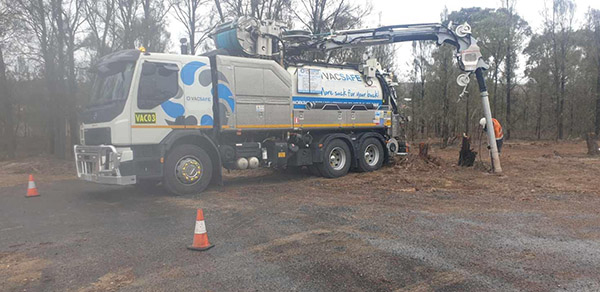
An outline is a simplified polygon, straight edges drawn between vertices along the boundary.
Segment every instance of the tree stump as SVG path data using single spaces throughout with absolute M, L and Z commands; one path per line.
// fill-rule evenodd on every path
M 420 143 L 419 146 L 419 157 L 425 160 L 428 160 L 429 158 L 428 149 L 429 151 L 429 144 L 427 143 Z
M 477 153 L 478 152 L 474 152 L 472 148 L 471 149 L 470 138 L 465 134 L 463 134 L 461 149 L 459 155 L 459 159 L 458 164 L 459 166 L 470 167 L 474 165 L 475 160 Z
M 588 155 L 592 155 L 595 156 L 600 155 L 600 152 L 599 147 L 597 141 L 597 137 L 595 133 L 589 133 L 587 134 L 586 135 L 586 139 L 588 151 Z

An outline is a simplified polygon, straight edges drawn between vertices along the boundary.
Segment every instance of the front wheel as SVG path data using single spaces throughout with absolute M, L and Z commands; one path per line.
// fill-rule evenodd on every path
M 164 174 L 163 183 L 168 190 L 173 193 L 182 195 L 187 194 L 196 194 L 201 192 L 207 188 L 212 178 L 212 161 L 206 152 L 201 148 L 195 145 L 187 144 L 177 146 L 167 155 L 164 167 Z
M 325 150 L 325 158 L 323 163 L 317 164 L 321 175 L 327 178 L 335 178 L 343 176 L 347 174 L 351 165 L 351 153 L 349 148 L 347 144 L 341 140 L 336 139 L 327 144 Z

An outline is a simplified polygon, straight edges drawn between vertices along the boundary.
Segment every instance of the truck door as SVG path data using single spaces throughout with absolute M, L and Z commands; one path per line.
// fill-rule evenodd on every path
M 135 92 L 133 96 L 131 111 L 131 124 L 132 145 L 149 144 L 157 144 L 169 133 L 174 129 L 185 127 L 185 107 L 183 101 L 183 90 L 179 79 L 180 64 L 172 61 L 167 61 L 141 60 L 139 69 L 138 79 L 134 87 Z
M 213 125 L 213 110 L 212 79 L 210 62 L 207 57 L 200 57 L 183 64 L 180 74 L 183 91 L 183 99 L 185 107 L 185 117 L 184 123 L 186 128 L 212 129 Z

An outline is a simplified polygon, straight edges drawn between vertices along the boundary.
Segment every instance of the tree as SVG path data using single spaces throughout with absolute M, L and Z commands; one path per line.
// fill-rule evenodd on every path
M 50 133 L 49 137 L 49 152 L 59 157 L 65 157 L 65 151 L 64 134 L 67 131 L 64 129 L 65 121 L 60 102 L 56 102 L 59 98 L 56 62 L 56 47 L 54 43 L 55 28 L 51 14 L 52 8 L 51 3 L 41 0 L 16 0 L 13 5 L 11 13 L 17 17 L 27 30 L 33 34 L 34 38 L 37 42 L 37 48 L 42 58 L 44 79 L 47 92 L 46 104 L 49 111 L 47 126 L 47 132 Z
M 575 4 L 570 0 L 552 0 L 552 11 L 546 11 L 545 29 L 549 35 L 552 46 L 552 55 L 553 63 L 551 67 L 551 71 L 553 75 L 554 81 L 555 110 L 556 128 L 557 132 L 556 139 L 563 139 L 564 135 L 564 109 L 566 94 L 566 90 L 567 76 L 566 72 L 567 68 L 567 58 L 569 54 L 574 47 L 572 40 L 573 27 L 572 26 L 574 16 Z
M 292 8 L 291 9 L 292 0 L 215 0 L 215 5 L 222 22 L 227 18 L 236 18 L 244 16 L 248 16 L 262 20 L 268 19 L 281 20 L 289 20 L 287 18 Z
M 115 18 L 116 0 L 104 0 L 102 1 L 84 1 L 85 18 L 87 26 L 87 35 L 86 42 L 87 46 L 93 53 L 91 59 L 93 60 L 101 57 L 113 51 L 116 47 L 114 39 L 115 37 Z
M 177 20 L 179 22 L 184 26 L 190 43 L 190 54 L 195 55 L 197 49 L 200 44 L 208 39 L 210 33 L 213 29 L 215 27 L 213 13 L 210 13 L 201 17 L 200 11 L 203 9 L 210 11 L 207 6 L 212 1 L 208 0 L 171 0 L 173 14 Z M 198 38 L 195 36 L 199 35 Z
M 507 140 L 510 139 L 512 126 L 511 121 L 511 108 L 512 98 L 511 94 L 513 90 L 513 81 L 515 77 L 515 71 L 517 68 L 517 52 L 521 51 L 522 47 L 522 43 L 525 37 L 530 35 L 531 33 L 529 26 L 519 15 L 514 12 L 514 8 L 516 4 L 516 0 L 505 0 L 504 4 L 504 9 L 508 15 L 506 25 L 505 23 L 506 33 L 506 51 L 505 60 L 506 58 L 504 76 L 506 80 L 506 104 L 505 135 Z
M 138 28 L 137 32 L 140 36 L 142 46 L 149 50 L 159 52 L 166 51 L 170 35 L 170 34 L 166 29 L 166 16 L 171 8 L 170 2 L 165 7 L 165 2 L 158 0 L 141 0 L 142 10 L 142 14 L 141 24 Z
M 7 71 L 3 52 L 6 40 L 9 36 L 11 23 L 10 14 L 7 9 L 5 2 L 0 2 L 0 25 L 3 29 L 0 33 L 0 108 L 2 127 L 0 133 L 2 135 L 4 143 L 3 147 L 6 151 L 6 156 L 9 158 L 14 158 L 16 149 L 15 124 L 14 119 L 13 98 L 6 72 Z
M 136 38 L 135 33 L 136 26 L 138 26 L 138 13 L 140 5 L 140 0 L 117 0 L 117 7 L 118 13 L 116 13 L 116 19 L 120 25 L 121 33 L 117 35 L 122 49 L 131 49 L 135 48 L 135 42 Z
M 411 136 L 414 140 L 417 131 L 422 135 L 424 134 L 425 124 L 425 120 L 422 111 L 423 104 L 425 99 L 425 85 L 428 72 L 428 69 L 431 65 L 430 55 L 431 57 L 431 45 L 422 41 L 412 41 L 412 54 L 413 58 L 411 75 L 413 84 L 413 93 L 411 96 L 411 110 L 412 114 L 411 131 Z
M 368 3 L 366 6 L 357 5 L 345 0 L 296 0 L 295 7 L 292 12 L 296 19 L 302 24 L 302 28 L 314 34 L 319 34 L 335 30 L 339 30 L 356 28 L 361 26 L 363 18 L 371 12 L 372 8 Z M 304 57 L 316 61 L 340 63 L 348 62 L 353 63 L 360 63 L 366 50 L 365 48 L 357 48 L 349 50 L 339 50 L 326 53 L 320 52 L 312 52 Z
M 588 11 L 587 18 L 588 21 L 587 26 L 588 33 L 590 36 L 590 38 L 586 38 L 587 42 L 587 47 L 589 51 L 588 57 L 590 55 L 594 62 L 593 63 L 596 67 L 596 71 L 595 73 L 596 77 L 595 94 L 594 131 L 596 135 L 600 135 L 600 10 L 595 9 L 591 9 Z

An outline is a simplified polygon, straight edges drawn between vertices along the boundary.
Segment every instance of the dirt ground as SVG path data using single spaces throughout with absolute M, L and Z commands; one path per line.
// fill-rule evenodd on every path
M 29 223 L 17 218 L 0 231 L 9 236 L 0 242 L 0 284 L 15 290 L 30 287 L 53 290 L 78 290 L 86 291 L 191 289 L 201 282 L 206 290 L 240 290 L 365 291 L 600 291 L 600 158 L 586 156 L 585 142 L 542 142 L 512 141 L 505 144 L 501 158 L 504 171 L 501 175 L 487 173 L 485 163 L 469 168 L 457 167 L 459 146 L 442 149 L 434 147 L 429 151 L 435 162 L 423 161 L 414 154 L 398 159 L 396 164 L 372 173 L 351 173 L 340 179 L 316 178 L 309 174 L 267 170 L 227 173 L 225 187 L 214 187 L 197 196 L 172 196 L 158 190 L 153 194 L 138 193 L 132 188 L 103 188 L 68 182 L 52 185 L 49 181 L 73 178 L 69 164 L 47 161 L 39 165 L 32 163 L 38 160 L 1 162 L 0 178 L 18 178 L 21 185 L 30 171 L 47 184 L 42 200 L 66 190 L 63 198 L 52 205 L 42 204 L 35 218 L 43 218 L 46 211 L 50 213 L 48 224 L 25 236 Z M 211 239 L 218 245 L 204 256 L 193 258 L 180 246 L 182 241 L 188 242 L 191 225 L 182 225 L 197 208 L 204 208 Z M 107 230 L 93 239 L 88 233 L 85 240 L 95 243 L 83 252 L 77 230 L 64 231 L 60 226 L 66 219 L 79 221 L 73 226 L 82 230 Z M 57 243 L 45 245 L 47 239 L 36 239 L 43 232 L 54 232 Z M 79 275 L 78 265 L 90 261 L 96 267 Z M 25 213 L 7 205 L 6 217 Z M 146 233 L 129 234 L 141 226 L 148 229 Z M 54 255 L 53 245 L 60 247 L 61 255 Z M 137 248 L 137 236 L 147 250 Z M 46 272 L 54 266 L 61 267 L 60 272 Z M 173 218 L 171 226 L 160 218 Z M 122 218 L 128 218 L 127 224 L 120 224 Z
M 585 141 L 556 142 L 552 141 L 537 142 L 519 141 L 505 143 L 501 158 L 504 171 L 502 175 L 493 175 L 485 171 L 490 169 L 489 158 L 478 156 L 474 167 L 467 168 L 457 167 L 458 144 L 447 148 L 431 147 L 430 154 L 432 161 L 424 161 L 417 156 L 418 149 L 413 147 L 409 156 L 396 158 L 396 164 L 374 173 L 366 174 L 349 173 L 349 177 L 364 183 L 378 180 L 377 189 L 383 190 L 392 189 L 399 191 L 449 191 L 467 194 L 483 190 L 490 195 L 515 196 L 515 191 L 524 192 L 521 199 L 531 198 L 532 194 L 543 192 L 574 192 L 578 193 L 597 192 L 600 188 L 600 182 L 596 175 L 600 169 L 600 158 L 589 157 L 585 153 Z M 26 182 L 28 174 L 33 174 L 36 181 L 46 182 L 76 178 L 74 162 L 70 160 L 60 160 L 45 156 L 0 161 L 0 187 L 13 186 Z M 254 177 L 270 177 L 274 174 L 268 170 L 225 172 L 226 181 L 234 182 L 240 178 L 250 179 Z M 346 178 L 338 181 L 322 180 L 329 185 L 346 184 Z M 475 151 L 479 150 L 477 145 L 473 145 Z
M 0 187 L 5 187 L 19 185 L 27 182 L 29 173 L 33 175 L 35 181 L 56 181 L 76 178 L 76 174 L 74 162 L 69 160 L 61 160 L 45 156 L 35 156 L 24 158 L 4 161 L 0 161 Z

